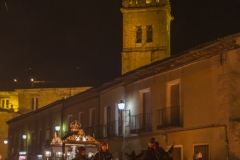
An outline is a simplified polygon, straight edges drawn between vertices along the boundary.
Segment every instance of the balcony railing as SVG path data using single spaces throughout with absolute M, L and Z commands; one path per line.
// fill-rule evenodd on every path
M 107 135 L 108 137 L 112 137 L 121 136 L 122 134 L 122 125 L 121 121 L 117 120 L 116 121 L 108 122 L 107 125 Z
M 130 116 L 130 132 L 133 133 L 140 132 L 144 132 L 151 131 L 152 130 L 151 119 L 150 117 L 151 113 L 141 113 L 143 114 L 134 115 Z
M 156 117 L 157 129 L 159 129 L 169 127 L 179 127 L 183 125 L 183 107 L 178 106 L 174 106 L 172 107 L 167 107 L 159 110 L 158 109 L 156 113 Z
M 106 132 L 105 134 L 106 129 L 106 125 L 98 125 L 90 127 L 85 127 L 84 130 L 85 134 L 88 135 L 92 136 L 96 138 L 102 138 L 106 137 Z

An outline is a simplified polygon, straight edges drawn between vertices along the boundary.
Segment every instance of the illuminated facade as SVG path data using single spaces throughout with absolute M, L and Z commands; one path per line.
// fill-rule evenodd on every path
M 170 44 L 169 40 L 171 15 L 170 14 L 170 5 L 168 0 L 124 0 L 122 9 L 123 17 L 123 29 L 122 76 L 102 86 L 90 89 L 69 98 L 60 100 L 8 121 L 9 129 L 9 135 L 8 160 L 19 156 L 19 151 L 27 151 L 28 158 L 35 159 L 39 155 L 43 155 L 43 151 L 50 148 L 50 141 L 54 136 L 55 126 L 60 126 L 59 136 L 63 137 L 71 132 L 70 123 L 77 119 L 86 134 L 94 137 L 100 142 L 108 142 L 109 149 L 113 154 L 114 158 L 125 159 L 123 153 L 135 151 L 137 155 L 142 150 L 146 150 L 148 146 L 148 140 L 153 137 L 157 139 L 162 147 L 166 150 L 174 143 L 173 160 L 193 159 L 194 153 L 201 152 L 204 160 L 224 160 L 228 159 L 235 160 L 240 159 L 240 129 L 240 100 L 240 83 L 239 79 L 240 73 L 240 34 L 232 35 L 198 47 L 180 54 L 170 57 Z M 126 105 L 123 110 L 118 109 L 118 104 L 121 100 Z M 22 135 L 26 135 L 26 139 L 22 139 Z
M 34 111 L 44 106 L 60 99 L 67 98 L 89 89 L 91 87 L 73 87 L 69 88 L 35 88 L 21 89 L 17 89 L 13 91 L 0 91 L 0 115 L 1 119 L 0 124 L 1 128 L 0 139 L 0 147 L 2 151 L 1 155 L 6 159 L 8 151 L 7 153 L 8 144 L 4 144 L 4 141 L 7 140 L 8 134 L 8 126 L 6 123 L 6 121 L 23 114 Z
M 141 67 L 152 63 L 170 56 L 170 23 L 173 18 L 172 17 L 170 12 L 171 10 L 170 4 L 168 0 L 123 0 L 123 6 L 121 9 L 123 16 L 123 39 L 122 62 L 122 74 L 123 74 Z
M 175 144 L 173 152 L 174 159 L 192 159 L 193 154 L 200 151 L 202 153 L 204 160 L 217 159 L 221 160 L 230 159 L 240 159 L 239 147 L 240 141 L 239 132 L 240 120 L 239 122 L 240 86 L 239 78 L 240 72 L 240 34 L 235 34 L 178 55 L 141 68 L 141 71 L 134 71 L 129 74 L 124 75 L 111 82 L 96 88 L 91 89 L 66 99 L 61 100 L 24 115 L 14 118 L 7 122 L 9 126 L 9 147 L 10 153 L 9 158 L 18 154 L 14 151 L 27 149 L 29 156 L 33 158 L 35 156 L 42 153 L 43 148 L 49 146 L 50 140 L 54 137 L 55 126 L 61 126 L 57 134 L 62 137 L 71 131 L 69 124 L 75 120 L 78 120 L 86 134 L 95 137 L 99 142 L 104 141 L 108 142 L 109 149 L 113 152 L 114 158 L 125 159 L 121 154 L 126 152 L 131 153 L 133 149 L 137 154 L 146 149 L 148 140 L 154 136 L 159 142 L 161 147 L 167 150 L 171 145 Z M 118 103 L 122 100 L 125 104 L 124 110 L 118 110 Z M 24 148 L 25 141 L 21 138 L 23 134 L 27 134 L 27 144 Z

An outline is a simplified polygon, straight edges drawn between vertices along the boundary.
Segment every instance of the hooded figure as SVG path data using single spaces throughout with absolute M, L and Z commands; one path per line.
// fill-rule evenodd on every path
M 143 157 L 143 160 L 161 160 L 165 153 L 166 153 L 164 149 L 159 146 L 159 144 L 155 138 L 151 138 L 148 142 L 148 146 L 149 146 L 145 153 Z
M 99 152 L 97 152 L 93 158 L 93 160 L 113 160 L 113 156 L 112 155 L 108 149 L 107 144 L 106 142 L 102 142 L 101 144 L 101 148 Z
M 81 147 L 78 147 L 77 151 L 78 149 L 78 151 L 76 155 L 76 156 L 75 160 L 88 160 L 87 156 L 86 155 L 86 150 L 83 146 L 79 146 Z

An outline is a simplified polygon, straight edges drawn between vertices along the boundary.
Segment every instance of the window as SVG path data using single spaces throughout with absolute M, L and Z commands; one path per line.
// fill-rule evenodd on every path
M 1 101 L 0 106 L 2 108 L 9 108 L 9 98 L 1 98 L 0 101 Z
M 49 145 L 50 143 L 50 130 L 48 129 L 46 129 L 45 134 L 45 145 Z
M 31 134 L 30 140 L 30 144 L 29 148 L 30 150 L 29 151 L 30 153 L 34 153 L 35 147 L 35 134 L 33 131 Z
M 31 105 L 33 111 L 34 110 L 38 109 L 38 97 L 32 97 L 31 101 Z
M 142 113 L 143 113 L 142 118 L 143 124 L 143 128 L 148 130 L 150 127 L 150 90 L 148 87 L 147 89 L 141 90 L 140 93 L 140 102 Z
M 85 112 L 79 112 L 78 115 L 78 120 L 80 124 L 80 128 L 84 128 L 84 122 L 83 124 L 84 114 L 83 113 Z
M 96 113 L 95 108 L 92 108 L 90 111 L 90 126 L 95 126 L 96 124 Z
M 146 4 L 150 4 L 151 2 L 151 0 L 146 0 Z
M 37 154 L 40 154 L 41 152 L 42 147 L 41 149 L 43 142 L 43 132 L 41 129 L 39 132 L 39 140 L 37 150 Z
M 141 26 L 137 26 L 136 29 L 137 29 L 136 32 L 136 43 L 142 43 L 142 27 Z
M 67 124 L 68 128 L 67 126 L 68 130 L 68 131 L 72 131 L 71 130 L 70 124 L 73 122 L 72 115 L 68 115 L 68 119 Z
M 180 106 L 180 79 L 178 79 L 168 82 L 167 83 L 167 107 Z
M 6 108 L 9 108 L 9 100 L 7 98 L 6 103 Z
M 111 121 L 111 107 L 107 107 L 107 123 Z
M 141 90 L 140 89 L 139 94 L 140 114 L 135 115 L 131 116 L 130 123 L 131 126 L 129 127 L 131 128 L 130 132 L 149 131 L 151 131 L 151 127 L 150 110 L 150 90 L 148 87 L 147 89 Z
M 148 25 L 146 26 L 147 32 L 146 30 L 147 35 L 146 40 L 148 42 L 153 42 L 153 33 L 152 28 L 153 30 L 152 25 Z
M 5 100 L 2 100 L 2 108 L 5 108 Z
M 167 119 L 165 121 L 166 124 L 171 125 L 177 126 L 182 125 L 181 102 L 180 96 L 181 98 L 180 89 L 180 79 L 178 79 L 168 82 L 167 83 L 167 105 L 164 114 Z
M 203 156 L 201 157 L 205 160 L 209 160 L 209 145 L 195 145 L 194 148 L 194 156 Z

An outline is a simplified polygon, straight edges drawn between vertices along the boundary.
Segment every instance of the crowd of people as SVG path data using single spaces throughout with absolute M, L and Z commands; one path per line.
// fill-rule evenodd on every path
M 78 152 L 77 152 L 75 160 L 113 160 L 113 157 L 111 153 L 108 149 L 107 144 L 106 142 L 102 142 L 101 144 L 101 148 L 100 149 L 93 157 L 89 158 L 88 157 L 86 154 L 86 149 L 82 146 L 78 147 Z
M 143 160 L 162 160 L 165 158 L 168 160 L 169 158 L 172 159 L 172 158 L 170 155 L 167 159 L 166 155 L 169 152 L 166 152 L 163 148 L 159 146 L 159 142 L 154 138 L 151 138 L 148 142 L 148 147 L 146 151 L 144 153 L 141 158 Z M 78 152 L 77 152 L 75 160 L 113 160 L 113 157 L 111 153 L 108 149 L 108 146 L 106 142 L 102 142 L 100 146 L 101 146 L 100 150 L 93 156 L 90 159 L 86 154 L 86 150 L 83 146 L 79 147 L 78 148 Z M 204 160 L 202 159 L 202 155 L 200 152 L 193 156 L 193 159 L 196 160 Z

